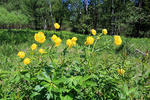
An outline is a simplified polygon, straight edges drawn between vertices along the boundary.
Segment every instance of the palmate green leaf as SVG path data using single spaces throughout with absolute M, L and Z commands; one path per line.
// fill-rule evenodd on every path
M 11 74 L 11 72 L 7 71 L 1 71 L 0 69 L 0 78 L 4 78 L 7 77 L 8 74 Z
M 40 83 L 43 87 L 47 87 L 45 88 L 50 87 L 51 87 L 50 83 L 43 81 Z
M 61 77 L 61 78 L 54 80 L 53 79 L 53 83 L 57 84 L 64 83 L 66 79 L 65 77 Z
M 39 92 L 45 87 L 42 87 L 39 85 L 37 85 L 34 89 L 34 90 Z
M 51 81 L 50 77 L 48 76 L 46 72 L 43 72 L 41 73 L 36 77 L 40 80 L 44 80 L 50 83 Z
M 92 81 L 87 81 L 83 83 L 87 86 L 93 87 L 97 86 L 97 83 Z
M 18 75 L 17 75 L 14 80 L 17 84 L 20 80 L 22 78 Z
M 38 92 L 33 92 L 30 97 L 31 98 L 35 97 L 36 96 L 41 94 Z
M 68 87 L 63 86 L 65 87 L 61 87 L 54 90 L 56 92 L 63 93 L 67 93 L 71 90 L 66 88 Z

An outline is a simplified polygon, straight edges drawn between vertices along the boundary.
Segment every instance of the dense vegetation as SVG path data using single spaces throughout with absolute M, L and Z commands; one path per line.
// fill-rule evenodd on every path
M 150 1 L 148 0 L 16 0 L 1 0 L 0 3 L 0 28 L 22 28 L 43 29 L 54 29 L 53 26 L 54 22 L 60 23 L 62 31 L 63 30 L 68 30 L 79 33 L 88 34 L 90 30 L 90 29 L 95 28 L 99 33 L 103 27 L 109 29 L 109 34 L 119 34 L 128 36 L 141 37 L 150 37 L 150 5 Z
M 147 38 L 128 38 L 122 37 L 123 44 L 115 47 L 113 37 L 111 36 L 104 35 L 99 38 L 97 37 L 102 33 L 98 33 L 94 37 L 96 44 L 88 46 L 84 45 L 85 40 L 88 35 L 84 35 L 76 34 L 64 31 L 43 31 L 46 37 L 46 41 L 42 44 L 37 43 L 34 39 L 34 34 L 40 31 L 26 30 L 0 30 L 0 93 L 0 97 L 2 100 L 11 99 L 17 100 L 19 99 L 30 100 L 28 99 L 39 100 L 51 99 L 54 100 L 71 100 L 75 99 L 80 100 L 99 100 L 109 99 L 118 100 L 137 99 L 146 100 L 150 99 L 150 83 L 149 85 L 150 71 L 149 69 L 150 65 L 150 58 L 147 50 L 150 50 L 150 40 Z M 76 46 L 67 49 L 66 40 L 73 37 L 77 37 L 77 42 Z M 20 51 L 24 51 L 26 55 L 24 56 L 30 58 L 31 62 L 28 64 L 23 63 L 23 59 L 19 58 L 16 54 Z M 57 47 L 53 46 L 55 45 L 51 38 L 54 34 L 62 39 L 62 43 Z M 36 43 L 38 47 L 33 52 L 30 46 L 34 43 Z M 45 49 L 44 53 L 40 53 L 39 50 L 41 48 Z M 118 69 L 122 69 L 124 71 L 118 71 Z

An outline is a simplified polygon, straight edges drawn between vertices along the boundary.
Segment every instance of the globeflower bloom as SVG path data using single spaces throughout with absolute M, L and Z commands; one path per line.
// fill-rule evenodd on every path
M 55 42 L 54 40 L 55 44 L 56 47 L 60 45 L 62 41 L 59 37 L 57 38 L 56 38 Z
M 27 65 L 32 61 L 28 58 L 25 58 L 23 62 L 24 62 L 25 65 Z
M 51 38 L 54 43 L 55 41 L 58 37 L 55 35 L 54 34 Z
M 96 35 L 96 30 L 94 29 L 92 29 L 91 32 L 93 35 Z
M 32 52 L 34 50 L 36 50 L 37 46 L 35 43 L 31 45 Z
M 46 37 L 43 32 L 39 32 L 35 34 L 34 37 L 36 41 L 40 43 L 44 43 L 46 39 Z
M 70 49 L 73 45 L 73 41 L 70 39 L 69 38 L 66 42 L 66 44 Z
M 114 37 L 114 42 L 116 46 L 118 46 L 122 44 L 122 40 L 120 36 L 116 35 Z
M 107 29 L 103 29 L 102 32 L 105 36 L 108 32 Z
M 72 46 L 75 46 L 76 45 L 77 37 L 73 37 L 71 40 L 72 42 Z
M 86 40 L 85 45 L 92 45 L 94 42 L 94 38 L 92 36 L 88 36 Z
M 25 56 L 25 52 L 21 51 L 19 52 L 18 52 L 17 56 L 21 57 L 19 58 L 24 58 Z
M 46 53 L 44 49 L 40 48 L 42 49 L 39 49 L 39 53 L 44 54 L 42 53 Z
M 59 29 L 60 27 L 61 26 L 57 23 L 54 24 L 55 29 Z
M 73 41 L 77 41 L 77 37 L 73 37 L 72 40 Z
M 123 69 L 119 69 L 117 70 L 118 74 L 123 75 L 125 72 L 125 70 Z

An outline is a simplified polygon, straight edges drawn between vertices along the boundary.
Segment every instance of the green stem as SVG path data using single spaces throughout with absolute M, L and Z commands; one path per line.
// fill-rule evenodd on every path
M 92 51 L 93 54 L 95 47 L 98 40 L 99 39 L 96 39 L 93 46 Z M 97 36 L 100 37 L 104 34 L 100 34 L 100 35 Z
M 49 53 L 51 53 L 52 50 L 54 46 L 54 42 L 49 50 Z M 53 62 L 53 60 L 50 54 L 49 54 L 49 57 L 52 62 Z
M 92 57 L 91 57 L 94 51 L 96 44 L 98 40 L 99 39 L 96 39 L 93 46 L 92 51 L 89 56 L 90 56 L 90 58 L 88 62 L 88 64 L 90 67 L 92 73 L 92 69 L 91 66 L 92 68 L 91 62 L 90 62 Z M 100 37 L 104 34 L 100 34 L 98 36 Z

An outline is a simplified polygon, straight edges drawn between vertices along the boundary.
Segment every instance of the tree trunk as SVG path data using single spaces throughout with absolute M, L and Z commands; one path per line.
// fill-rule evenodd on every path
M 86 14 L 88 14 L 88 0 L 86 0 L 85 4 L 86 2 Z
M 52 29 L 54 29 L 54 24 L 52 12 L 52 9 L 50 0 L 47 0 L 47 1 L 49 5 L 50 13 L 52 26 Z
M 111 11 L 112 15 L 111 24 L 112 28 L 111 26 L 112 30 L 111 28 L 112 32 L 112 36 L 114 33 L 114 7 L 113 9 L 114 5 L 114 0 L 112 0 L 112 5 L 111 9 L 112 7 Z

